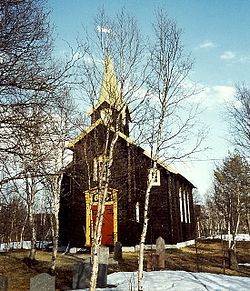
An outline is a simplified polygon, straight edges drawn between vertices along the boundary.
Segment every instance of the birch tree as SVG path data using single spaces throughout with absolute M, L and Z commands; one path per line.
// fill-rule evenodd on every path
M 232 142 L 245 156 L 249 158 L 250 154 L 250 90 L 247 86 L 243 84 L 243 85 L 236 86 L 236 90 L 235 97 L 236 101 L 228 105 L 228 109 L 230 124 L 230 128 L 232 136 Z
M 22 122 L 26 130 L 24 131 L 17 131 L 16 134 L 18 141 L 20 136 L 21 138 L 18 145 L 18 149 L 19 157 L 17 162 L 19 169 L 23 172 L 21 184 L 23 188 L 21 194 L 27 205 L 29 226 L 31 230 L 31 248 L 29 258 L 31 262 L 35 259 L 36 249 L 36 229 L 34 220 L 37 200 L 38 196 L 43 190 L 42 182 L 44 178 L 43 171 L 43 166 L 42 166 L 47 159 L 48 153 L 48 149 L 46 146 L 46 141 L 49 136 L 48 127 L 50 120 L 49 116 L 45 115 L 43 110 L 37 106 L 30 108 L 26 108 L 22 112 L 23 117 Z
M 229 261 L 231 268 L 237 268 L 236 251 L 236 238 L 239 228 L 243 221 L 243 216 L 249 217 L 249 206 L 250 192 L 249 177 L 250 169 L 249 164 L 246 159 L 237 153 L 233 153 L 226 158 L 222 164 L 223 165 L 218 166 L 214 172 L 214 200 L 217 210 L 223 214 L 229 239 L 228 243 Z
M 16 242 L 19 241 L 22 246 L 22 227 L 25 222 L 26 212 L 26 208 L 24 202 L 20 198 L 14 197 L 17 195 L 11 195 L 8 191 L 8 196 L 4 198 L 0 196 L 0 233 L 0 243 L 6 243 L 8 244 L 14 241 Z
M 46 73 L 46 68 L 50 60 L 51 48 L 51 32 L 48 20 L 48 13 L 45 9 L 43 1 L 29 0 L 22 0 L 20 1 L 1 1 L 0 8 L 1 17 L 0 24 L 1 28 L 0 41 L 0 56 L 1 60 L 0 65 L 0 94 L 1 98 L 0 107 L 0 115 L 1 125 L 0 127 L 1 141 L 0 149 L 1 153 L 15 154 L 16 146 L 9 137 L 11 134 L 17 127 L 22 128 L 22 124 L 20 124 L 19 120 L 22 108 L 31 104 L 34 100 L 34 96 L 31 92 L 37 92 L 46 86 L 46 81 L 50 78 Z M 49 96 L 42 95 L 46 98 Z
M 149 77 L 147 80 L 147 85 L 149 89 L 149 95 L 150 101 L 145 103 L 148 107 L 147 114 L 147 123 L 141 136 L 145 138 L 143 142 L 150 148 L 153 162 L 153 170 L 149 180 L 145 195 L 144 214 L 144 219 L 140 242 L 138 274 L 138 290 L 143 290 L 143 265 L 145 238 L 147 233 L 149 204 L 149 200 L 157 169 L 157 163 L 159 159 L 169 163 L 174 160 L 184 158 L 196 153 L 201 150 L 201 142 L 205 139 L 206 132 L 197 126 L 198 122 L 197 118 L 198 112 L 198 107 L 192 101 L 192 97 L 197 91 L 194 85 L 189 81 L 188 76 L 193 66 L 193 62 L 189 55 L 186 54 L 181 40 L 181 31 L 173 20 L 169 18 L 164 10 L 159 10 L 156 14 L 156 19 L 153 25 L 153 35 L 149 50 L 150 63 L 149 64 Z
M 61 188 L 61 184 L 66 165 L 71 162 L 72 156 L 66 146 L 70 139 L 70 135 L 74 131 L 75 127 L 74 120 L 75 122 L 75 107 L 69 94 L 65 91 L 60 93 L 63 106 L 54 109 L 50 114 L 51 121 L 49 124 L 49 131 L 48 138 L 45 144 L 48 153 L 46 159 L 43 160 L 42 165 L 42 172 L 44 176 L 43 183 L 46 193 L 46 200 L 49 206 L 48 212 L 50 213 L 51 221 L 51 226 L 53 246 L 52 255 L 51 266 L 50 270 L 53 275 L 55 272 L 58 247 L 59 227 L 59 212 Z
M 1 16 L 0 23 L 1 30 L 0 37 L 0 136 L 0 162 L 4 170 L 0 186 L 15 180 L 20 181 L 20 189 L 19 194 L 25 200 L 28 211 L 29 223 L 31 227 L 31 235 L 32 246 L 30 254 L 31 261 L 35 258 L 35 243 L 36 237 L 34 223 L 34 217 L 35 205 L 38 193 L 44 191 L 42 182 L 45 176 L 43 165 L 47 162 L 50 152 L 46 145 L 50 137 L 55 115 L 54 108 L 63 108 L 63 94 L 58 93 L 69 89 L 64 87 L 72 81 L 72 68 L 78 59 L 71 51 L 71 57 L 66 60 L 55 60 L 53 54 L 53 44 L 52 31 L 49 19 L 49 12 L 46 1 L 31 0 L 9 1 L 0 2 L 0 12 Z
M 29 117 L 26 113 L 36 107 L 42 109 L 49 106 L 53 106 L 61 100 L 59 96 L 52 93 L 60 86 L 64 86 L 70 79 L 72 75 L 70 71 L 74 63 L 73 57 L 62 61 L 55 61 L 52 52 L 53 46 L 52 31 L 49 20 L 49 13 L 45 1 L 31 0 L 9 1 L 5 0 L 0 2 L 0 26 L 1 30 L 0 37 L 0 133 L 1 140 L 0 145 L 0 163 L 5 165 L 7 159 L 20 157 L 18 136 L 16 133 L 18 130 L 20 141 L 29 129 L 29 122 L 22 123 L 25 117 Z M 8 180 L 17 179 L 24 176 L 24 172 L 10 171 L 6 171 L 0 183 L 6 183 Z M 23 132 L 22 136 L 19 134 Z
M 109 104 L 111 110 L 108 115 L 104 116 L 102 121 L 105 126 L 105 137 L 101 155 L 105 158 L 98 170 L 98 179 L 97 183 L 98 191 L 98 205 L 95 225 L 93 226 L 92 247 L 92 271 L 90 283 L 90 290 L 95 290 L 98 270 L 98 251 L 101 243 L 103 219 L 105 208 L 105 202 L 108 192 L 112 172 L 111 168 L 114 161 L 114 152 L 118 138 L 118 133 L 121 129 L 121 121 L 125 114 L 128 105 L 132 102 L 138 102 L 135 97 L 137 92 L 141 89 L 145 79 L 143 76 L 144 72 L 141 68 L 141 63 L 144 58 L 143 53 L 143 44 L 135 19 L 122 11 L 113 18 L 109 18 L 103 10 L 101 10 L 95 19 L 96 38 L 91 38 L 87 37 L 83 43 L 84 61 L 79 71 L 79 75 L 83 76 L 81 84 L 81 89 L 88 104 L 91 104 L 93 109 L 95 105 L 105 101 Z M 102 75 L 103 69 L 103 64 L 100 64 L 100 59 L 105 59 L 104 70 L 108 71 Z

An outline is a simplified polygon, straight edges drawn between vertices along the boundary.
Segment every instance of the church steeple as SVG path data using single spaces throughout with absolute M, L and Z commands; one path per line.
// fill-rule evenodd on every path
M 114 123 L 119 125 L 119 130 L 123 133 L 128 136 L 129 134 L 129 128 L 128 124 L 130 120 L 130 116 L 129 114 L 128 107 L 122 99 L 121 93 L 118 84 L 114 68 L 110 54 L 107 51 L 104 64 L 104 69 L 100 91 L 99 96 L 98 102 L 93 109 L 89 114 L 91 117 L 91 125 L 99 119 L 108 120 L 108 116 L 112 116 Z
M 115 72 L 113 64 L 109 53 L 107 52 L 104 65 L 104 70 L 102 82 L 100 92 L 99 98 L 99 102 L 97 103 L 102 103 L 105 101 L 110 105 L 117 109 L 119 111 L 123 105 L 123 99 L 122 101 L 120 90 L 119 90 Z

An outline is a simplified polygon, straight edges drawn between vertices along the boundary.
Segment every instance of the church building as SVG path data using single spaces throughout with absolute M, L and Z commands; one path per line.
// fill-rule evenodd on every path
M 61 193 L 59 217 L 60 221 L 60 233 L 59 240 L 61 245 L 67 245 L 79 247 L 91 246 L 91 221 L 95 222 L 97 210 L 98 192 L 98 181 L 104 173 L 99 170 L 107 159 L 103 154 L 107 138 L 107 131 L 111 137 L 114 133 L 114 127 L 119 128 L 116 132 L 118 136 L 114 149 L 109 186 L 108 195 L 106 200 L 102 233 L 102 245 L 113 246 L 118 240 L 124 246 L 134 246 L 139 244 L 143 221 L 145 195 L 154 162 L 149 154 L 141 147 L 135 144 L 129 136 L 129 124 L 131 120 L 128 106 L 123 101 L 120 94 L 113 65 L 110 56 L 106 55 L 103 78 L 98 102 L 89 113 L 91 120 L 91 125 L 72 141 L 67 147 L 73 151 L 73 160 L 68 166 L 63 177 Z M 195 217 L 192 190 L 195 186 L 183 176 L 160 161 L 157 161 L 157 170 L 150 196 L 148 219 L 148 229 L 146 239 L 146 244 L 155 244 L 156 239 L 160 236 L 165 240 L 166 244 L 175 244 L 195 238 Z M 110 123 L 112 115 L 112 120 L 116 120 L 116 124 Z

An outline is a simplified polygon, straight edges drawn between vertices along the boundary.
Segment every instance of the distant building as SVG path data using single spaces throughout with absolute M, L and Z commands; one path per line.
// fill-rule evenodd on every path
M 67 146 L 73 151 L 73 161 L 68 167 L 63 179 L 60 203 L 60 243 L 65 245 L 80 246 L 90 246 L 91 229 L 90 225 L 91 211 L 95 222 L 97 207 L 96 202 L 98 169 L 101 163 L 105 162 L 105 158 L 102 154 L 105 141 L 106 128 L 105 121 L 110 115 L 116 116 L 123 103 L 119 93 L 113 66 L 110 57 L 106 56 L 104 72 L 99 101 L 90 113 L 91 125 Z M 133 246 L 139 243 L 143 220 L 144 201 L 148 180 L 152 172 L 153 161 L 148 153 L 129 138 L 129 129 L 130 115 L 127 105 L 119 121 L 119 137 L 115 147 L 114 160 L 111 170 L 111 180 L 109 186 L 109 194 L 105 206 L 102 240 L 102 245 L 114 245 L 116 241 L 120 241 L 124 246 Z M 159 161 L 157 167 L 157 175 L 151 192 L 149 210 L 149 220 L 146 243 L 153 244 L 160 235 L 168 245 L 193 239 L 195 234 L 195 218 L 192 191 L 194 187 L 187 179 Z M 107 85 L 112 93 L 107 95 Z

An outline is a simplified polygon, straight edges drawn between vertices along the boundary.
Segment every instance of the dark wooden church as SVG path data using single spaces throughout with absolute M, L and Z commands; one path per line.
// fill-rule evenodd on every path
M 73 160 L 68 166 L 63 178 L 59 212 L 60 226 L 60 244 L 80 247 L 90 246 L 91 228 L 91 214 L 94 222 L 97 209 L 97 191 L 99 171 L 99 166 L 104 162 L 105 158 L 102 154 L 107 130 L 105 120 L 111 114 L 117 115 L 124 101 L 121 100 L 111 59 L 107 56 L 105 62 L 104 74 L 98 102 L 89 114 L 91 118 L 91 125 L 69 144 L 68 148 L 73 151 Z M 105 208 L 102 235 L 102 244 L 112 246 L 119 240 L 123 246 L 134 246 L 139 243 L 143 220 L 143 216 L 145 193 L 153 165 L 153 161 L 148 153 L 142 148 L 134 143 L 129 136 L 129 128 L 130 116 L 127 106 L 121 116 L 118 138 L 115 148 L 108 194 L 105 204 Z M 195 218 L 192 191 L 194 187 L 186 178 L 158 160 L 157 169 L 157 174 L 154 180 L 149 203 L 149 222 L 146 240 L 146 244 L 154 244 L 159 236 L 163 237 L 167 244 L 174 244 L 193 239 L 195 235 Z M 112 95 L 107 93 L 107 85 L 111 91 Z

